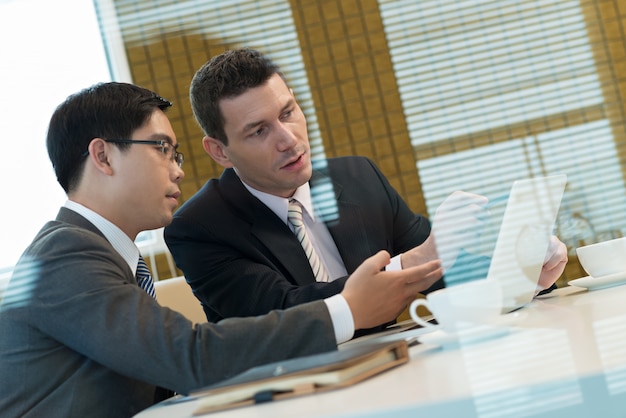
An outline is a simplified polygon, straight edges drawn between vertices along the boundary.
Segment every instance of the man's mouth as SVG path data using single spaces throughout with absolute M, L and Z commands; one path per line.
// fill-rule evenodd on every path
M 168 198 L 173 198 L 177 200 L 178 200 L 179 197 L 181 193 L 182 192 L 178 191 L 177 192 L 170 194 L 167 195 Z
M 291 159 L 285 164 L 280 168 L 282 169 L 288 169 L 292 167 L 301 163 L 305 155 L 304 151 L 303 153 L 299 153 L 298 155 Z
M 291 161 L 283 166 L 283 168 L 287 168 L 292 166 L 298 163 L 302 159 L 302 155 L 301 155 L 296 158 L 296 159 Z

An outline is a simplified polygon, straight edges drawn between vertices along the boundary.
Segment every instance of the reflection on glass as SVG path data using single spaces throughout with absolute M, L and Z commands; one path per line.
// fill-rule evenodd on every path
M 527 329 L 512 331 L 513 335 L 501 340 L 490 341 L 490 344 L 478 344 L 461 348 L 468 382 L 474 400 L 476 416 L 480 418 L 511 417 L 530 416 L 582 403 L 583 393 L 576 377 L 577 373 L 572 352 L 566 349 L 570 344 L 565 330 L 541 329 Z M 545 385 L 519 385 L 519 380 L 523 375 L 526 381 L 532 382 L 544 374 L 558 376 L 562 379 L 556 383 Z
M 615 395 L 626 392 L 626 314 L 608 318 L 595 322 L 593 325 L 597 347 L 602 365 L 606 371 L 605 375 L 606 383 L 610 395 Z
M 333 188 L 333 184 L 329 177 L 320 177 L 315 175 L 311 182 L 311 197 L 315 207 L 316 215 L 320 217 L 321 220 L 332 225 L 339 222 L 339 216 L 335 192 Z M 325 171 L 327 167 L 327 161 L 323 159 L 318 160 L 313 160 L 312 163 L 315 170 Z
M 515 256 L 518 265 L 525 276 L 534 282 L 541 269 L 542 263 L 536 261 L 541 260 L 545 255 L 545 243 L 549 241 L 552 225 L 538 224 L 540 225 L 524 225 L 520 230 L 515 247 L 516 251 Z
M 2 295 L 0 310 L 16 308 L 22 307 L 26 305 L 32 296 L 35 287 L 38 283 L 40 278 L 40 262 L 34 261 L 23 261 L 15 268 L 6 288 Z

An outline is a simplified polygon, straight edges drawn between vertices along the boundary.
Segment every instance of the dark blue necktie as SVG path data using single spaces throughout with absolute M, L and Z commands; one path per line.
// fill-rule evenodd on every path
M 142 256 L 140 254 L 136 274 L 138 285 L 154 298 L 156 297 L 153 280 L 151 276 L 150 272 L 146 263 Z

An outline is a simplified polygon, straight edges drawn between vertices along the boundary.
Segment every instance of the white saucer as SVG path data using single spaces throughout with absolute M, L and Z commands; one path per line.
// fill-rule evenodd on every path
M 457 333 L 447 333 L 440 329 L 418 337 L 418 341 L 424 344 L 438 345 L 444 348 L 449 348 L 478 343 L 486 340 L 503 336 L 508 334 L 510 330 L 509 327 L 497 325 L 481 325 L 472 327 Z
M 596 290 L 615 286 L 623 284 L 626 284 L 626 272 L 622 272 L 614 274 L 600 277 L 593 277 L 589 276 L 569 281 L 568 284 L 574 286 L 586 288 L 589 290 Z

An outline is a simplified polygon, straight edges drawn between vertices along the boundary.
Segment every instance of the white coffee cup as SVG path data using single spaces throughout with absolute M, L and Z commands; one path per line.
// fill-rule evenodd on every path
M 623 237 L 592 244 L 576 248 L 576 252 L 580 263 L 584 270 L 592 277 L 600 277 L 623 273 L 626 273 L 626 237 Z
M 499 283 L 493 280 L 483 279 L 460 284 L 429 293 L 425 299 L 417 299 L 411 303 L 409 310 L 411 317 L 416 323 L 425 327 L 442 328 L 445 332 L 454 333 L 473 326 L 488 324 L 496 321 L 500 315 L 502 307 L 502 291 Z M 437 320 L 438 326 L 426 321 L 417 314 L 418 306 L 425 306 Z

